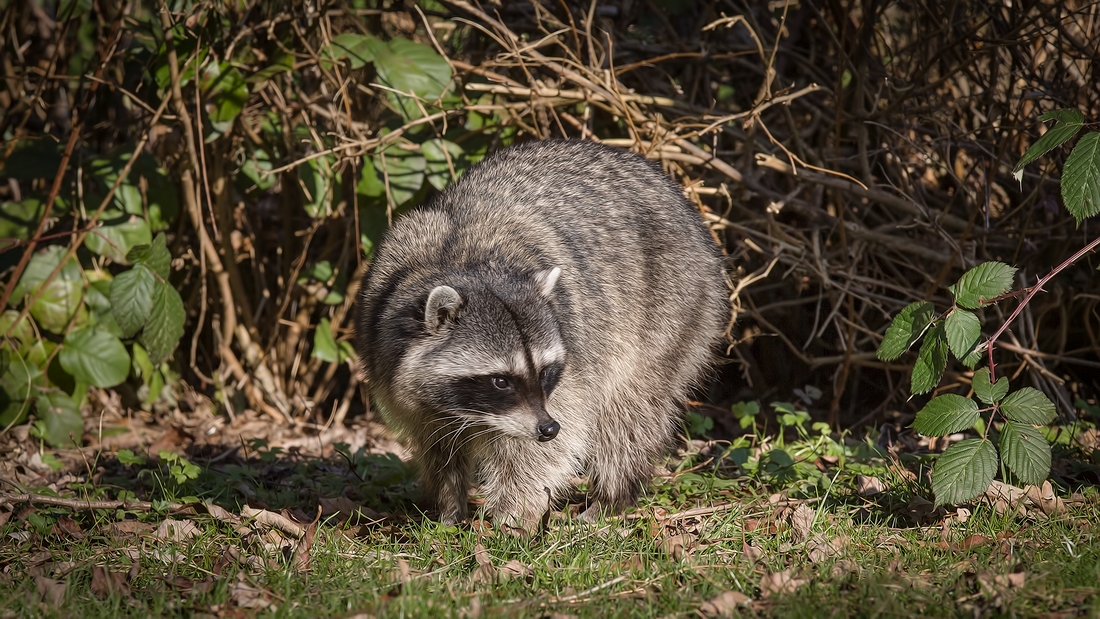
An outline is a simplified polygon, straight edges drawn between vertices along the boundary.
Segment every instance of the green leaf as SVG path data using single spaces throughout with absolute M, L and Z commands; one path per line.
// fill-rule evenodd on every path
M 143 264 L 139 264 L 116 276 L 110 286 L 110 297 L 113 315 L 125 338 L 132 337 L 144 327 L 150 316 L 153 305 L 154 290 L 157 280 L 152 270 Z
M 40 436 L 49 444 L 54 447 L 69 447 L 82 444 L 83 423 L 81 414 L 76 402 L 62 391 L 55 389 L 48 392 L 41 392 L 36 401 L 35 410 L 39 423 Z
M 125 465 L 131 465 L 131 464 L 140 466 L 145 464 L 147 460 L 144 455 L 136 454 L 128 449 L 120 449 L 117 455 L 118 462 Z
M 440 56 L 429 46 L 401 38 L 396 38 L 389 41 L 386 46 L 379 46 L 375 51 L 374 65 L 378 74 L 379 82 L 402 94 L 388 92 L 387 97 L 398 112 L 407 120 L 413 120 L 424 116 L 419 104 L 407 96 L 410 94 L 429 103 L 441 98 L 448 88 L 452 77 L 452 71 L 448 62 Z
M 1095 132 L 1082 136 L 1066 161 L 1062 176 L 1061 187 L 1063 201 L 1067 209 L 1075 218 L 1078 225 L 1085 219 L 1100 213 L 1100 133 Z
M 392 206 L 397 207 L 411 200 L 420 190 L 425 180 L 426 159 L 422 154 L 416 151 L 406 150 L 396 145 L 391 145 L 381 152 L 375 154 L 373 162 L 375 170 L 378 175 L 389 188 L 389 194 L 392 199 Z
M 979 363 L 982 361 L 983 356 L 987 349 L 987 343 L 980 343 L 970 350 L 966 355 L 959 359 L 962 364 L 971 369 L 973 369 Z
M 967 355 L 978 343 L 981 333 L 981 325 L 979 319 L 970 311 L 956 308 L 945 318 L 945 330 L 950 350 L 959 360 L 964 359 Z
M 426 163 L 426 179 L 438 190 L 442 190 L 461 175 L 469 165 L 463 150 L 459 145 L 443 139 L 435 138 L 424 142 L 421 147 Z
M 362 158 L 363 165 L 361 171 L 359 180 L 356 187 L 356 194 L 370 198 L 375 197 L 384 196 L 386 192 L 385 184 L 381 180 L 371 157 L 366 156 Z
M 327 215 L 332 199 L 335 173 L 333 167 L 335 160 L 330 154 L 305 161 L 298 166 L 299 183 L 303 193 L 303 206 L 311 218 L 317 219 Z
M 989 440 L 976 438 L 962 441 L 950 447 L 937 459 L 932 472 L 932 481 L 935 498 L 935 506 L 965 502 L 978 496 L 987 490 L 996 472 L 997 456 L 995 448 Z
M 358 69 L 369 63 L 374 62 L 378 50 L 386 50 L 386 43 L 370 35 L 351 33 L 343 33 L 333 38 L 330 45 L 322 56 L 321 64 L 326 69 L 330 68 L 333 60 L 347 58 L 350 69 Z
M 339 351 L 339 362 L 342 363 L 349 359 L 353 359 L 357 357 L 357 353 L 352 342 L 344 340 L 338 343 Z
M 63 332 L 71 318 L 82 307 L 83 283 L 81 270 L 76 261 L 70 259 L 60 271 L 56 277 L 48 283 L 36 302 L 30 307 L 30 312 L 41 328 L 57 333 Z M 66 252 L 66 247 L 55 245 L 33 255 L 13 293 L 13 299 L 21 299 L 38 289 L 53 270 L 62 260 Z
M 66 336 L 59 354 L 59 359 L 63 368 L 77 379 L 100 388 L 113 387 L 123 382 L 129 374 L 130 358 L 120 340 L 111 334 L 92 328 L 83 328 L 71 332 Z
M 331 325 L 328 318 L 322 318 L 319 324 L 315 330 L 313 350 L 311 356 L 328 362 L 334 363 L 339 361 L 339 351 L 333 335 L 331 331 Z
M 916 342 L 931 323 L 934 317 L 934 305 L 926 300 L 909 304 L 893 320 L 887 330 L 877 352 L 878 359 L 885 361 L 891 361 L 898 358 Z
M 914 420 L 912 427 L 925 436 L 945 436 L 971 428 L 979 418 L 979 405 L 971 399 L 954 394 L 945 394 L 932 399 L 919 411 Z
M 1053 402 L 1038 390 L 1030 387 L 1025 387 L 1010 394 L 1004 398 L 1000 405 L 1000 410 L 1011 420 L 1034 425 L 1046 425 L 1056 418 L 1056 410 Z
M 44 210 L 44 203 L 37 198 L 29 197 L 19 201 L 6 201 L 0 204 L 0 249 L 10 245 L 11 241 L 5 241 L 2 239 L 28 240 L 35 230 Z M 53 211 L 54 215 L 60 215 L 56 202 Z
M 182 300 L 178 292 L 171 286 L 166 283 L 158 281 L 154 291 L 153 304 L 149 319 L 141 334 L 140 342 L 144 347 L 152 364 L 156 367 L 173 352 L 183 334 L 185 318 L 185 312 Z
M 1039 485 L 1047 478 L 1051 467 L 1051 449 L 1049 443 L 1038 429 L 1030 425 L 1009 421 L 1001 428 L 1000 447 L 1002 461 L 1025 484 Z
M 940 380 L 947 363 L 948 349 L 944 323 L 940 322 L 929 329 L 922 344 L 918 357 L 913 369 L 911 380 L 911 393 L 916 394 L 923 394 L 933 389 Z
M 1056 120 L 1056 124 L 1051 128 L 1030 147 L 1013 169 L 1012 174 L 1017 181 L 1021 181 L 1023 168 L 1030 163 L 1069 140 L 1081 129 L 1084 119 L 1080 111 L 1072 108 L 1048 111 L 1040 117 L 1040 121 Z
M 987 404 L 992 404 L 996 402 L 1000 402 L 1005 396 L 1009 388 L 1009 382 L 1007 378 L 1003 376 L 994 384 L 990 384 L 990 372 L 988 368 L 981 368 L 974 373 L 972 381 L 972 386 L 978 398 L 983 402 Z
M 283 53 L 271 64 L 247 78 L 247 82 L 254 85 L 263 83 L 283 73 L 293 71 L 294 59 L 292 55 Z
M 44 384 L 44 379 L 38 365 L 28 360 L 21 355 L 5 348 L 8 358 L 7 368 L 0 376 L 0 429 L 23 423 L 26 419 L 39 387 Z
M 131 249 L 126 259 L 135 264 L 141 264 L 146 266 L 159 276 L 162 280 L 166 280 L 169 276 L 171 268 L 171 256 L 166 246 L 165 234 L 161 233 L 154 238 L 150 244 L 137 246 Z
M 97 226 L 86 237 L 85 244 L 91 251 L 108 258 L 119 264 L 129 264 L 125 257 L 131 248 L 137 245 L 148 244 L 152 241 L 151 229 L 146 221 L 136 216 L 131 215 L 125 217 L 121 223 Z
M 248 85 L 241 73 L 227 62 L 210 62 L 204 67 L 199 83 L 201 91 L 206 99 L 209 112 L 209 119 L 216 134 L 227 133 L 247 102 L 249 94 Z
M 9 309 L 0 314 L 0 337 L 10 337 L 12 341 L 8 342 L 11 349 L 22 355 L 26 355 L 31 346 L 38 340 L 29 319 L 25 318 L 18 323 L 9 335 L 5 336 L 15 323 L 19 316 L 20 312 Z M 0 349 L 10 349 L 0 345 Z
M 977 309 L 986 304 L 992 299 L 1001 295 L 1010 290 L 1017 269 L 1001 262 L 985 262 L 964 273 L 957 283 L 949 288 L 955 297 L 957 305 L 970 309 Z

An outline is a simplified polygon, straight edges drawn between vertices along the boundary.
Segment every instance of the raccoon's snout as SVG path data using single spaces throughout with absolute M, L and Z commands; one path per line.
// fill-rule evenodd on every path
M 560 425 L 556 420 L 550 419 L 549 420 L 538 424 L 537 429 L 538 433 L 537 440 L 540 442 L 546 442 L 555 438 L 560 430 Z

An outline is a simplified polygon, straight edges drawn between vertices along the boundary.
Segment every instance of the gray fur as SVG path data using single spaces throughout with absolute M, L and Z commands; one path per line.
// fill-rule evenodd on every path
M 467 517 L 467 492 L 476 480 L 483 484 L 490 513 L 503 525 L 531 528 L 551 504 L 565 496 L 575 475 L 587 473 L 593 485 L 587 516 L 631 506 L 651 476 L 653 461 L 667 449 L 676 429 L 680 403 L 710 363 L 729 314 L 720 253 L 696 211 L 658 166 L 626 151 L 580 140 L 527 143 L 489 156 L 431 202 L 398 219 L 381 242 L 360 291 L 356 342 L 372 394 L 387 423 L 410 445 L 425 491 L 447 522 Z M 540 380 L 564 363 L 559 382 L 547 398 Z

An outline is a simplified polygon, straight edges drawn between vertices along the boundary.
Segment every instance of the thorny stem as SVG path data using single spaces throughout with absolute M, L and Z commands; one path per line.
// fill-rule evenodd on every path
M 1037 293 L 1041 291 L 1044 285 L 1057 274 L 1100 245 L 1100 237 L 1097 237 L 1085 246 L 1061 263 L 1035 284 L 1009 317 L 993 335 L 986 341 L 991 383 L 996 381 L 995 368 L 993 357 L 993 348 L 996 341 L 1018 316 L 1024 308 Z

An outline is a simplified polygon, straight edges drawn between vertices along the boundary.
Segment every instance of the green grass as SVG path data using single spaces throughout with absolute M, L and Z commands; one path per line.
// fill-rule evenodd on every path
M 353 525 L 321 522 L 309 554 L 309 570 L 295 569 L 292 555 L 298 542 L 254 524 L 222 522 L 200 512 L 169 514 L 162 509 L 98 510 L 19 504 L 0 530 L 0 612 L 2 617 L 321 616 L 449 617 L 545 617 L 558 613 L 586 617 L 696 617 L 703 602 L 725 591 L 739 591 L 752 599 L 731 614 L 795 617 L 1029 616 L 1100 617 L 1100 544 L 1095 537 L 1100 505 L 1093 490 L 1067 513 L 1048 518 L 997 515 L 991 507 L 976 505 L 964 523 L 953 518 L 945 532 L 941 514 L 916 523 L 907 508 L 914 494 L 928 491 L 892 478 L 881 459 L 853 456 L 843 468 L 826 468 L 817 479 L 807 470 L 778 488 L 761 465 L 752 476 L 726 466 L 688 471 L 698 458 L 679 464 L 680 475 L 657 480 L 637 512 L 593 526 L 573 525 L 565 513 L 554 514 L 544 532 L 528 539 L 501 534 L 482 522 L 451 528 L 421 517 L 409 500 L 416 493 L 406 466 L 391 458 L 348 454 L 333 461 L 312 460 L 263 449 L 249 460 L 200 466 L 200 474 L 173 478 L 169 463 L 122 463 L 106 459 L 93 494 L 115 498 L 123 487 L 136 496 L 173 501 L 190 494 L 214 501 L 236 514 L 243 503 L 314 510 L 318 497 L 349 496 L 355 503 L 386 511 L 384 520 Z M 812 534 L 822 541 L 838 540 L 839 554 L 816 563 L 809 559 L 810 547 L 789 524 L 791 510 L 800 503 L 813 510 Z M 152 530 L 167 517 L 194 523 L 198 535 L 184 542 L 166 541 Z M 890 480 L 890 491 L 865 500 L 853 493 L 855 471 Z M 765 580 L 782 571 L 807 582 L 791 593 L 766 595 Z M 92 582 L 98 565 L 127 585 L 128 591 L 107 591 Z M 40 594 L 37 576 L 65 582 L 60 603 Z M 768 500 L 770 493 L 782 488 L 805 499 L 788 505 Z M 138 534 L 112 530 L 123 519 L 146 529 Z M 714 513 L 683 518 L 684 510 L 712 504 Z M 745 545 L 758 549 L 756 562 L 746 557 Z

